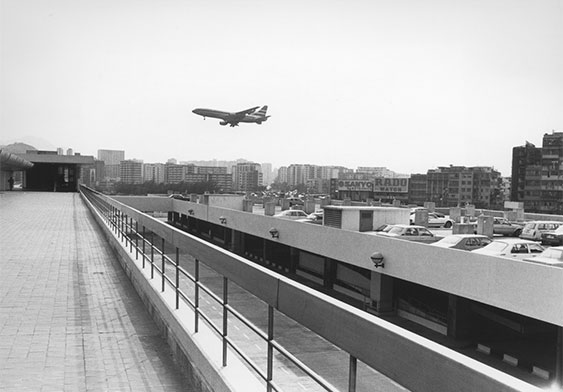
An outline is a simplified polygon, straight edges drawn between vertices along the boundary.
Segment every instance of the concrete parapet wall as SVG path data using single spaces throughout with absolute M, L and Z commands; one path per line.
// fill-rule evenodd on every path
M 112 232 L 108 230 L 102 219 L 97 213 L 92 212 L 109 244 L 116 254 L 122 267 L 160 330 L 162 336 L 165 337 L 174 355 L 174 359 L 180 370 L 198 387 L 197 392 L 233 392 L 237 390 L 231 387 L 221 373 L 221 369 L 212 364 L 206 351 L 195 342 L 191 335 L 178 319 L 159 293 L 154 290 L 150 283 L 136 265 L 126 248 L 125 249 Z

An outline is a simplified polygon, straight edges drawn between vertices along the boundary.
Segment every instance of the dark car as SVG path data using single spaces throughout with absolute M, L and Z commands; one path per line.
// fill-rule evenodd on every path
M 541 234 L 541 243 L 545 245 L 558 246 L 563 245 L 563 226 L 559 226 L 556 230 L 545 232 Z
M 505 218 L 497 217 L 493 217 L 493 233 L 505 236 L 519 237 L 522 232 L 523 225 L 511 222 Z

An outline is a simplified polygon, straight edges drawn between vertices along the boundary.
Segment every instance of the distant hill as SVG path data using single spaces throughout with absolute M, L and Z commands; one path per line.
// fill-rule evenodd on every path
M 26 153 L 27 150 L 36 150 L 36 148 L 30 145 L 23 143 L 18 142 L 7 145 L 0 146 L 1 150 L 16 154 L 19 154 Z

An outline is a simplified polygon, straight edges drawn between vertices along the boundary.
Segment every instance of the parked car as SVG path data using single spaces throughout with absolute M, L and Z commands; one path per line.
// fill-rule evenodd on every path
M 505 239 L 501 239 L 495 240 L 486 246 L 482 248 L 474 250 L 471 252 L 482 254 L 512 258 L 522 259 L 537 256 L 545 250 L 538 242 L 517 238 L 507 238 Z
M 286 210 L 272 216 L 279 218 L 296 220 L 298 219 L 302 219 L 307 218 L 307 214 L 302 210 L 294 209 L 296 210 Z
M 440 228 L 442 227 L 446 228 L 450 228 L 453 226 L 454 220 L 449 217 L 439 213 L 433 212 L 428 212 L 428 227 Z M 415 223 L 415 213 L 410 214 L 410 223 L 413 224 Z
M 563 224 L 556 229 L 557 230 L 549 231 L 545 232 L 541 234 L 541 242 L 542 244 L 555 246 L 563 245 Z
M 522 225 L 515 223 L 509 221 L 508 219 L 500 217 L 493 217 L 493 233 L 505 236 L 519 237 L 522 232 Z
M 558 246 L 556 247 L 551 247 L 546 249 L 540 254 L 536 257 L 523 260 L 533 262 L 550 265 L 552 266 L 563 267 L 563 246 Z
M 291 207 L 304 205 L 304 201 L 300 198 L 296 197 L 290 197 L 285 200 L 288 200 L 290 208 Z
M 394 225 L 387 231 L 381 231 L 371 232 L 377 235 L 396 238 L 422 242 L 436 242 L 436 236 L 426 228 L 422 226 L 399 224 L 401 225 Z
M 316 212 L 311 213 L 306 217 L 316 223 L 320 223 L 321 225 L 323 220 L 324 214 L 324 210 L 322 209 L 318 210 L 314 211 Z
M 556 230 L 559 226 L 563 225 L 563 222 L 557 221 L 530 221 L 524 226 L 520 235 L 520 238 L 532 240 L 541 240 L 541 234 L 547 232 Z
M 431 244 L 433 246 L 447 248 L 460 249 L 470 251 L 481 248 L 491 243 L 493 241 L 488 237 L 483 235 L 469 234 L 453 234 L 445 237 L 438 241 Z

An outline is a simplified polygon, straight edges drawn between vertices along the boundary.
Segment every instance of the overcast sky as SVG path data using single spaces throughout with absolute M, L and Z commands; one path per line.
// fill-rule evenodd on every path
M 563 0 L 490 0 L 476 1 L 428 0 L 304 1 L 76 0 L 1 0 L 0 143 L 18 140 L 35 140 L 38 148 L 63 147 L 94 157 L 98 149 L 125 149 L 126 157 L 161 163 L 172 157 L 183 160 L 243 158 L 258 162 L 271 162 L 276 167 L 297 163 L 347 166 L 383 166 L 400 173 L 418 173 L 449 164 L 471 166 L 493 166 L 504 175 L 510 175 L 512 147 L 529 141 L 539 146 L 544 132 L 563 131 Z M 198 107 L 237 111 L 267 104 L 272 117 L 262 125 L 244 124 L 234 128 L 220 126 L 217 119 L 202 119 L 190 111 Z

